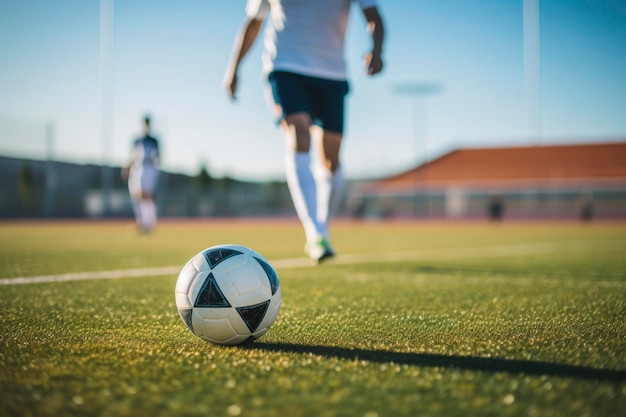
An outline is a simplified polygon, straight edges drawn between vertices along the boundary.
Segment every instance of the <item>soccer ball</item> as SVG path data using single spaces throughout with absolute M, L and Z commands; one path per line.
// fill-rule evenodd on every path
M 182 269 L 178 277 L 175 290 L 176 305 L 182 320 L 195 335 L 208 342 L 223 345 L 234 345 L 251 342 L 265 334 L 277 318 L 281 305 L 282 295 L 278 276 L 274 269 L 261 255 L 250 249 L 241 245 L 227 244 L 208 248 L 193 256 Z

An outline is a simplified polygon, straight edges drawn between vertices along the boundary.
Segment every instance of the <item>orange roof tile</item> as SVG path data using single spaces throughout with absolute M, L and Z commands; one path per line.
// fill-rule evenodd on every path
M 599 183 L 626 185 L 626 141 L 613 143 L 517 147 L 460 149 L 451 152 L 428 163 L 398 174 L 375 181 L 371 185 L 375 188 L 408 188 L 428 186 L 478 186 L 490 184 L 517 186 L 532 184 L 567 184 L 578 183 L 582 184 Z

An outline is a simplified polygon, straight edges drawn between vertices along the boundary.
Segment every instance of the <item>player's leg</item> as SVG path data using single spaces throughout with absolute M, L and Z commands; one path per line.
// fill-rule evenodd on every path
M 142 230 L 145 232 L 150 232 L 155 228 L 157 219 L 156 208 L 153 197 L 157 182 L 158 176 L 158 172 L 155 168 L 143 169 L 141 182 L 142 190 L 140 205 Z
M 316 183 L 312 172 L 310 151 L 311 137 L 311 119 L 308 94 L 303 84 L 303 77 L 295 74 L 280 72 L 271 73 L 269 78 L 271 89 L 270 105 L 274 110 L 276 117 L 281 119 L 281 126 L 285 139 L 286 152 L 285 163 L 286 178 L 294 206 L 305 231 L 307 252 L 312 259 L 316 260 L 322 255 L 308 249 L 314 246 L 310 243 L 319 240 L 321 235 L 317 221 L 317 196 Z
M 153 198 L 150 194 L 145 194 L 140 201 L 141 211 L 142 228 L 144 232 L 149 233 L 155 228 L 156 224 L 156 209 Z
M 321 139 L 317 143 L 317 151 L 318 157 L 315 172 L 315 176 L 317 192 L 317 218 L 320 229 L 324 237 L 329 241 L 329 230 L 328 226 L 331 217 L 336 211 L 342 196 L 344 185 L 344 178 L 339 159 L 342 137 L 342 133 L 323 130 L 321 133 Z
M 142 197 L 141 182 L 141 174 L 137 168 L 131 168 L 129 172 L 128 183 L 129 195 L 130 195 L 135 221 L 136 227 L 141 230 L 143 226 L 141 206 Z
M 344 117 L 344 107 L 345 97 L 349 89 L 347 81 L 323 80 L 319 79 L 315 81 L 316 93 L 313 105 L 316 122 L 322 127 L 321 140 L 317 141 L 317 164 L 315 171 L 317 194 L 317 219 L 319 227 L 323 234 L 327 249 L 326 253 L 327 257 L 333 256 L 334 252 L 329 242 L 329 223 L 330 217 L 336 209 L 341 198 L 344 185 L 344 179 L 340 161 L 340 150 L 343 137 Z
M 131 195 L 131 199 L 133 210 L 133 211 L 135 218 L 135 222 L 137 229 L 142 229 L 143 227 L 143 223 L 141 206 L 141 202 L 142 200 L 140 195 Z
M 316 184 L 311 169 L 311 159 L 309 150 L 310 142 L 309 126 L 311 117 L 305 113 L 295 113 L 286 117 L 281 126 L 286 140 L 285 169 L 287 182 L 296 212 L 303 226 L 307 241 L 315 240 L 318 234 L 317 215 L 317 199 Z

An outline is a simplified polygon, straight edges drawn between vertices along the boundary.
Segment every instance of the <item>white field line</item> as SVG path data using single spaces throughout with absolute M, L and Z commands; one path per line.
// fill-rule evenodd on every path
M 341 265 L 380 262 L 389 262 L 405 260 L 430 260 L 461 259 L 470 257 L 483 258 L 521 256 L 537 254 L 553 253 L 557 250 L 587 250 L 588 246 L 583 245 L 578 242 L 558 245 L 552 242 L 536 244 L 525 244 L 459 248 L 440 249 L 424 251 L 409 251 L 385 252 L 362 254 L 342 254 L 328 263 Z M 182 266 L 172 266 L 92 272 L 83 272 L 10 278 L 0 278 L 0 285 L 11 285 L 84 280 L 115 279 L 150 276 L 176 275 L 182 270 Z M 289 259 L 275 260 L 269 262 L 277 269 L 286 268 L 284 269 L 310 267 L 310 261 L 305 258 L 293 258 Z
M 0 285 L 26 284 L 52 282 L 72 281 L 83 280 L 112 279 L 117 279 L 134 277 L 155 276 L 178 274 L 183 267 L 177 267 L 169 266 L 167 267 L 143 268 L 93 272 L 85 272 L 69 273 L 54 275 L 46 275 L 26 277 L 10 278 L 6 278 L 0 279 Z

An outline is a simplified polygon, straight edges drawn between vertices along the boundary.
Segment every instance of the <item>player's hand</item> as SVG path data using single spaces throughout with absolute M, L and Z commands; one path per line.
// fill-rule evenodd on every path
M 225 79 L 224 84 L 227 94 L 232 100 L 236 100 L 236 95 L 238 79 L 236 73 L 234 73 L 230 76 L 227 76 Z
M 366 70 L 367 74 L 371 76 L 377 74 L 382 71 L 383 67 L 383 62 L 380 54 L 370 52 L 370 53 L 366 54 L 364 60 L 364 66 Z

